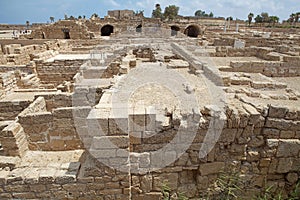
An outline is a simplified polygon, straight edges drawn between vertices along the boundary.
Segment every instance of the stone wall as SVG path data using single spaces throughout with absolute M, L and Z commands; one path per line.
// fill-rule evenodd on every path
M 46 102 L 43 97 L 39 97 L 25 110 L 18 116 L 19 122 L 22 126 L 27 136 L 30 150 L 50 151 L 62 151 L 78 149 L 82 148 L 82 143 L 76 131 L 73 116 L 73 112 L 75 112 L 75 108 L 70 107 L 66 108 L 60 108 L 52 109 L 52 112 L 48 112 L 47 109 Z M 83 112 L 84 110 L 80 110 L 77 108 L 76 112 Z
M 54 84 L 52 85 L 56 86 L 66 81 L 72 81 L 74 76 L 78 71 L 80 67 L 85 61 L 86 60 L 82 60 L 78 59 L 79 60 L 55 60 L 52 62 L 44 62 L 42 61 L 36 62 L 36 69 L 39 80 L 40 79 L 41 83 Z
M 68 49 L 68 43 L 64 41 L 60 41 L 54 40 L 52 41 L 43 41 L 43 43 L 37 42 L 37 44 L 34 44 L 28 43 L 29 45 L 22 46 L 23 43 L 27 44 L 26 42 L 22 42 L 15 44 L 11 44 L 9 43 L 13 41 L 8 42 L 4 42 L 2 46 L 2 50 L 3 54 L 0 54 L 1 55 L 1 59 L 0 64 L 16 65 L 20 65 L 29 64 L 29 62 L 33 60 L 34 58 L 39 57 L 38 54 L 51 49 L 52 51 L 59 50 Z
M 218 141 L 212 150 L 205 156 L 199 159 L 199 150 L 205 143 L 205 135 L 209 133 L 208 128 L 210 121 L 215 117 L 212 111 L 216 111 L 213 106 L 206 106 L 201 111 L 202 119 L 195 137 L 186 152 L 181 155 L 175 162 L 171 162 L 168 166 L 155 172 L 139 173 L 135 170 L 145 171 L 152 164 L 159 164 L 172 160 L 177 154 L 176 148 L 167 152 L 164 157 L 151 157 L 151 152 L 159 149 L 170 142 L 177 135 L 178 121 L 171 121 L 170 126 L 148 138 L 139 139 L 129 136 L 129 143 L 124 142 L 124 132 L 119 132 L 112 125 L 110 129 L 114 130 L 113 135 L 104 136 L 121 148 L 130 147 L 131 151 L 130 156 L 131 173 L 119 172 L 102 164 L 87 152 L 82 157 L 80 171 L 78 165 L 74 173 L 60 173 L 60 168 L 45 174 L 36 175 L 33 180 L 26 176 L 20 176 L 17 183 L 6 174 L 2 179 L 4 184 L 2 197 L 20 197 L 24 198 L 47 197 L 51 195 L 58 197 L 79 198 L 100 196 L 104 198 L 127 199 L 130 192 L 132 199 L 160 199 L 163 185 L 167 184 L 170 189 L 170 194 L 182 193 L 189 198 L 205 196 L 208 188 L 212 188 L 220 173 L 229 173 L 228 168 L 233 167 L 241 173 L 239 185 L 243 190 L 243 198 L 253 198 L 264 188 L 271 186 L 274 190 L 281 191 L 284 199 L 288 191 L 292 190 L 299 179 L 300 150 L 299 119 L 300 110 L 271 105 L 262 109 L 258 109 L 246 103 L 238 103 L 229 106 L 222 118 L 226 121 Z M 55 110 L 53 116 L 57 115 L 59 120 L 70 119 L 72 108 L 63 108 Z M 189 134 L 183 132 L 179 134 L 179 144 L 188 141 Z M 133 120 L 137 122 L 146 122 L 145 115 L 139 115 L 138 119 L 133 116 Z M 122 165 L 121 153 L 115 160 L 116 167 Z M 36 193 L 33 188 L 40 188 L 40 192 Z M 146 130 L 139 133 L 146 134 Z M 110 124 L 108 118 L 106 123 Z M 104 146 L 99 145 L 103 150 Z M 99 155 L 104 156 L 103 152 Z M 138 161 L 139 165 L 134 164 Z
M 20 113 L 29 106 L 31 102 L 27 100 L 23 100 L 7 101 L 1 100 L 0 103 L 0 119 L 1 121 L 8 120 L 15 120 L 15 117 L 17 117 L 19 113 Z
M 26 152 L 28 149 L 28 144 L 27 140 L 26 135 L 23 130 L 22 126 L 18 123 L 14 121 L 13 121 L 0 132 L 0 143 L 3 150 L 0 153 L 1 156 L 18 156 L 22 157 Z
M 230 65 L 231 68 L 224 68 L 220 70 L 225 71 L 238 72 L 259 73 L 264 74 L 264 75 L 272 77 L 289 77 L 298 76 L 300 75 L 299 64 L 298 62 L 287 62 L 267 61 L 232 61 L 231 60 Z
M 3 73 L 1 74 L 0 72 L 0 88 L 2 91 L 2 95 L 0 95 L 0 97 L 3 95 L 8 94 L 14 90 L 15 88 L 16 90 L 17 84 L 17 79 L 14 72 L 6 72 L 8 73 Z

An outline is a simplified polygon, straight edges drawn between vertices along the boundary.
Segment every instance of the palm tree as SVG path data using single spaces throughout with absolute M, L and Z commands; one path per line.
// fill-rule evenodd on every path
M 253 18 L 254 16 L 254 14 L 253 13 L 249 13 L 248 15 L 248 19 L 249 25 L 250 26 Z

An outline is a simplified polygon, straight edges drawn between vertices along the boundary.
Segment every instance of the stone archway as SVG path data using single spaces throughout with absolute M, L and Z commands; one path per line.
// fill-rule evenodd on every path
M 42 32 L 42 36 L 41 34 L 42 38 L 42 39 L 46 39 L 45 32 Z
M 136 32 L 141 33 L 142 31 L 142 25 L 141 24 L 136 27 Z
M 185 29 L 184 34 L 190 37 L 198 37 L 199 33 L 200 35 L 200 30 L 199 26 L 195 25 L 191 25 L 189 26 Z
M 70 34 L 70 30 L 67 28 L 63 28 L 62 30 L 64 34 L 64 39 L 71 39 Z
M 104 25 L 101 29 L 101 36 L 110 36 L 114 31 L 114 27 L 111 25 Z
M 171 26 L 171 36 L 177 36 L 177 34 L 180 30 L 180 27 L 175 25 Z

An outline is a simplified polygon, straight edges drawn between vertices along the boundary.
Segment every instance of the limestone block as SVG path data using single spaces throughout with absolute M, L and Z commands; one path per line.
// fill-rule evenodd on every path
M 108 121 L 109 129 L 109 135 L 127 135 L 128 133 L 128 109 L 126 108 L 112 108 Z
M 239 40 L 236 39 L 234 42 L 234 48 L 236 49 L 240 49 L 245 48 L 245 41 Z
M 252 147 L 255 148 L 263 146 L 265 143 L 264 137 L 262 136 L 257 136 L 252 138 L 251 139 L 249 143 L 248 142 L 248 147 Z
M 209 180 L 207 176 L 197 176 L 197 186 L 199 190 L 207 189 L 208 188 Z
M 73 118 L 73 114 L 74 116 L 73 112 L 74 108 L 70 107 L 66 108 L 59 108 L 52 110 L 54 119 L 70 118 Z
M 144 194 L 145 193 L 151 192 L 153 187 L 152 188 L 153 179 L 152 175 L 145 175 L 141 177 L 141 181 L 140 186 L 142 187 L 140 187 Z
M 259 120 L 261 115 L 260 114 L 255 107 L 251 106 L 252 105 L 246 104 L 244 102 L 243 107 L 250 115 L 248 124 L 249 123 L 251 125 L 255 125 Z
M 20 199 L 35 199 L 36 197 L 34 192 L 22 192 L 20 193 L 13 193 L 13 198 Z
M 265 127 L 266 126 L 268 128 L 275 128 L 281 130 L 289 130 L 298 131 L 296 130 L 300 129 L 300 126 L 297 125 L 300 123 L 299 121 L 294 121 L 281 119 L 275 118 L 267 118 Z
M 53 183 L 55 178 L 55 174 L 57 173 L 57 170 L 52 168 L 47 168 L 49 169 L 42 169 L 40 172 L 39 178 L 39 182 L 40 182 L 45 184 L 46 183 Z
M 165 184 L 170 187 L 171 190 L 176 190 L 178 186 L 178 174 L 176 173 L 162 173 L 164 174 L 154 175 L 153 178 L 153 190 L 157 191 L 161 191 L 162 185 Z
M 224 129 L 223 128 L 222 133 L 218 141 L 221 142 L 227 143 L 231 143 L 235 140 L 237 132 L 237 129 Z
M 274 118 L 284 118 L 288 112 L 288 108 L 280 106 L 270 105 L 269 108 L 269 115 L 267 116 Z
M 223 162 L 212 162 L 214 163 L 209 163 L 201 164 L 199 170 L 201 174 L 201 176 L 204 176 L 212 174 L 216 174 L 220 172 L 225 166 L 225 163 Z
M 269 166 L 271 162 L 271 158 L 264 158 L 260 160 L 259 165 L 261 167 L 268 167 Z
M 259 161 L 260 157 L 260 155 L 258 151 L 248 151 L 247 154 L 247 161 L 250 162 Z
M 280 131 L 280 138 L 283 139 L 293 139 L 295 137 L 296 133 L 296 131 Z
M 300 147 L 300 140 L 291 139 L 289 140 L 285 140 L 281 139 L 280 141 L 279 139 L 279 144 L 276 156 L 279 157 L 297 157 L 299 155 Z
M 137 131 L 145 131 L 146 129 L 146 111 L 144 107 L 142 106 L 137 107 L 133 108 L 133 113 L 129 113 L 129 130 L 132 131 L 136 132 Z
M 94 137 L 93 139 L 91 148 L 96 150 L 109 149 L 127 148 L 129 144 L 129 137 L 127 136 L 103 136 L 99 137 Z
M 272 128 L 264 128 L 263 131 L 263 135 L 269 139 L 273 138 L 274 139 L 279 139 L 280 135 L 280 130 Z
M 291 158 L 281 158 L 278 160 L 278 164 L 276 172 L 279 173 L 286 173 L 290 171 L 291 171 L 293 164 L 293 159 Z
M 286 179 L 289 183 L 293 184 L 297 182 L 299 177 L 297 173 L 289 173 L 286 175 Z

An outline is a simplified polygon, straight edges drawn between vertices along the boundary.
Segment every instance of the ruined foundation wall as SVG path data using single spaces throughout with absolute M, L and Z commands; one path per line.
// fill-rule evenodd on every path
M 72 81 L 72 80 L 74 76 L 78 71 L 80 67 L 85 61 L 86 60 L 56 60 L 53 62 L 37 62 L 36 65 L 36 69 L 38 77 L 42 83 L 54 84 L 56 86 L 64 82 L 65 81 Z
M 62 108 L 58 108 L 52 109 L 52 112 L 47 111 L 46 107 L 46 102 L 43 97 L 39 97 L 25 110 L 18 116 L 20 123 L 24 129 L 24 131 L 27 135 L 30 150 L 49 151 L 62 151 L 78 149 L 82 149 L 82 143 L 76 131 L 76 127 L 74 123 L 73 112 L 75 112 L 75 108 L 70 107 Z M 78 110 L 77 108 L 77 112 L 87 113 L 83 110 Z
M 248 104 L 238 104 L 231 106 L 226 109 L 226 121 L 219 139 L 213 149 L 203 158 L 199 159 L 199 150 L 205 144 L 204 139 L 207 133 L 209 123 L 212 118 L 209 107 L 201 111 L 203 120 L 195 137 L 187 150 L 179 159 L 160 170 L 142 175 L 134 171 L 130 174 L 111 169 L 93 158 L 87 153 L 81 158 L 81 170 L 68 173 L 61 173 L 59 169 L 47 173 L 35 174 L 34 177 L 23 176 L 21 172 L 13 178 L 1 173 L 1 198 L 44 198 L 51 197 L 86 198 L 90 199 L 97 198 L 128 199 L 130 192 L 133 199 L 159 199 L 161 195 L 162 185 L 167 184 L 173 192 L 183 193 L 189 198 L 202 196 L 207 194 L 207 188 L 211 187 L 221 173 L 230 174 L 229 167 L 232 166 L 243 175 L 239 177 L 239 186 L 243 188 L 243 196 L 252 198 L 264 189 L 272 185 L 275 191 L 283 191 L 283 195 L 292 190 L 299 179 L 300 154 L 300 125 L 300 110 L 276 106 L 271 106 L 261 109 L 257 109 Z M 113 135 L 108 135 L 116 145 L 122 148 L 130 147 L 131 151 L 142 153 L 130 155 L 131 164 L 134 169 L 146 170 L 152 162 L 164 163 L 174 159 L 177 153 L 176 149 L 168 151 L 163 156 L 149 159 L 150 151 L 154 151 L 159 149 L 170 142 L 177 133 L 176 122 L 170 123 L 174 125 L 157 133 L 152 137 L 139 139 L 132 137 L 125 139 L 123 132 L 119 132 L 109 121 L 113 119 L 106 118 L 108 124 L 114 130 Z M 28 120 L 32 119 L 44 125 L 38 127 L 46 127 L 50 124 L 43 124 L 50 121 L 52 129 L 61 133 L 60 125 L 64 126 L 64 130 L 71 130 L 73 108 L 64 108 L 54 109 L 52 113 L 44 111 L 45 107 L 41 106 L 41 112 L 26 116 L 19 123 L 24 123 Z M 117 158 L 110 158 L 112 163 L 119 165 L 127 161 L 127 155 L 117 154 Z M 179 135 L 179 142 L 183 143 L 189 140 L 184 132 Z M 96 145 L 101 157 L 105 156 L 103 152 L 106 146 Z M 76 111 L 86 113 L 81 116 L 84 121 L 89 111 L 84 108 Z M 137 119 L 140 126 L 148 120 L 142 120 L 143 115 L 139 115 Z M 67 144 L 57 141 L 59 145 L 51 144 L 53 148 L 60 148 Z M 39 99 L 35 104 L 44 105 L 43 99 Z M 26 124 L 22 124 L 26 133 Z M 141 135 L 147 132 L 140 130 Z M 86 128 L 86 123 L 81 125 Z M 36 124 L 30 124 L 34 128 Z M 49 134 L 53 134 L 49 128 Z M 91 136 L 90 132 L 87 136 Z

